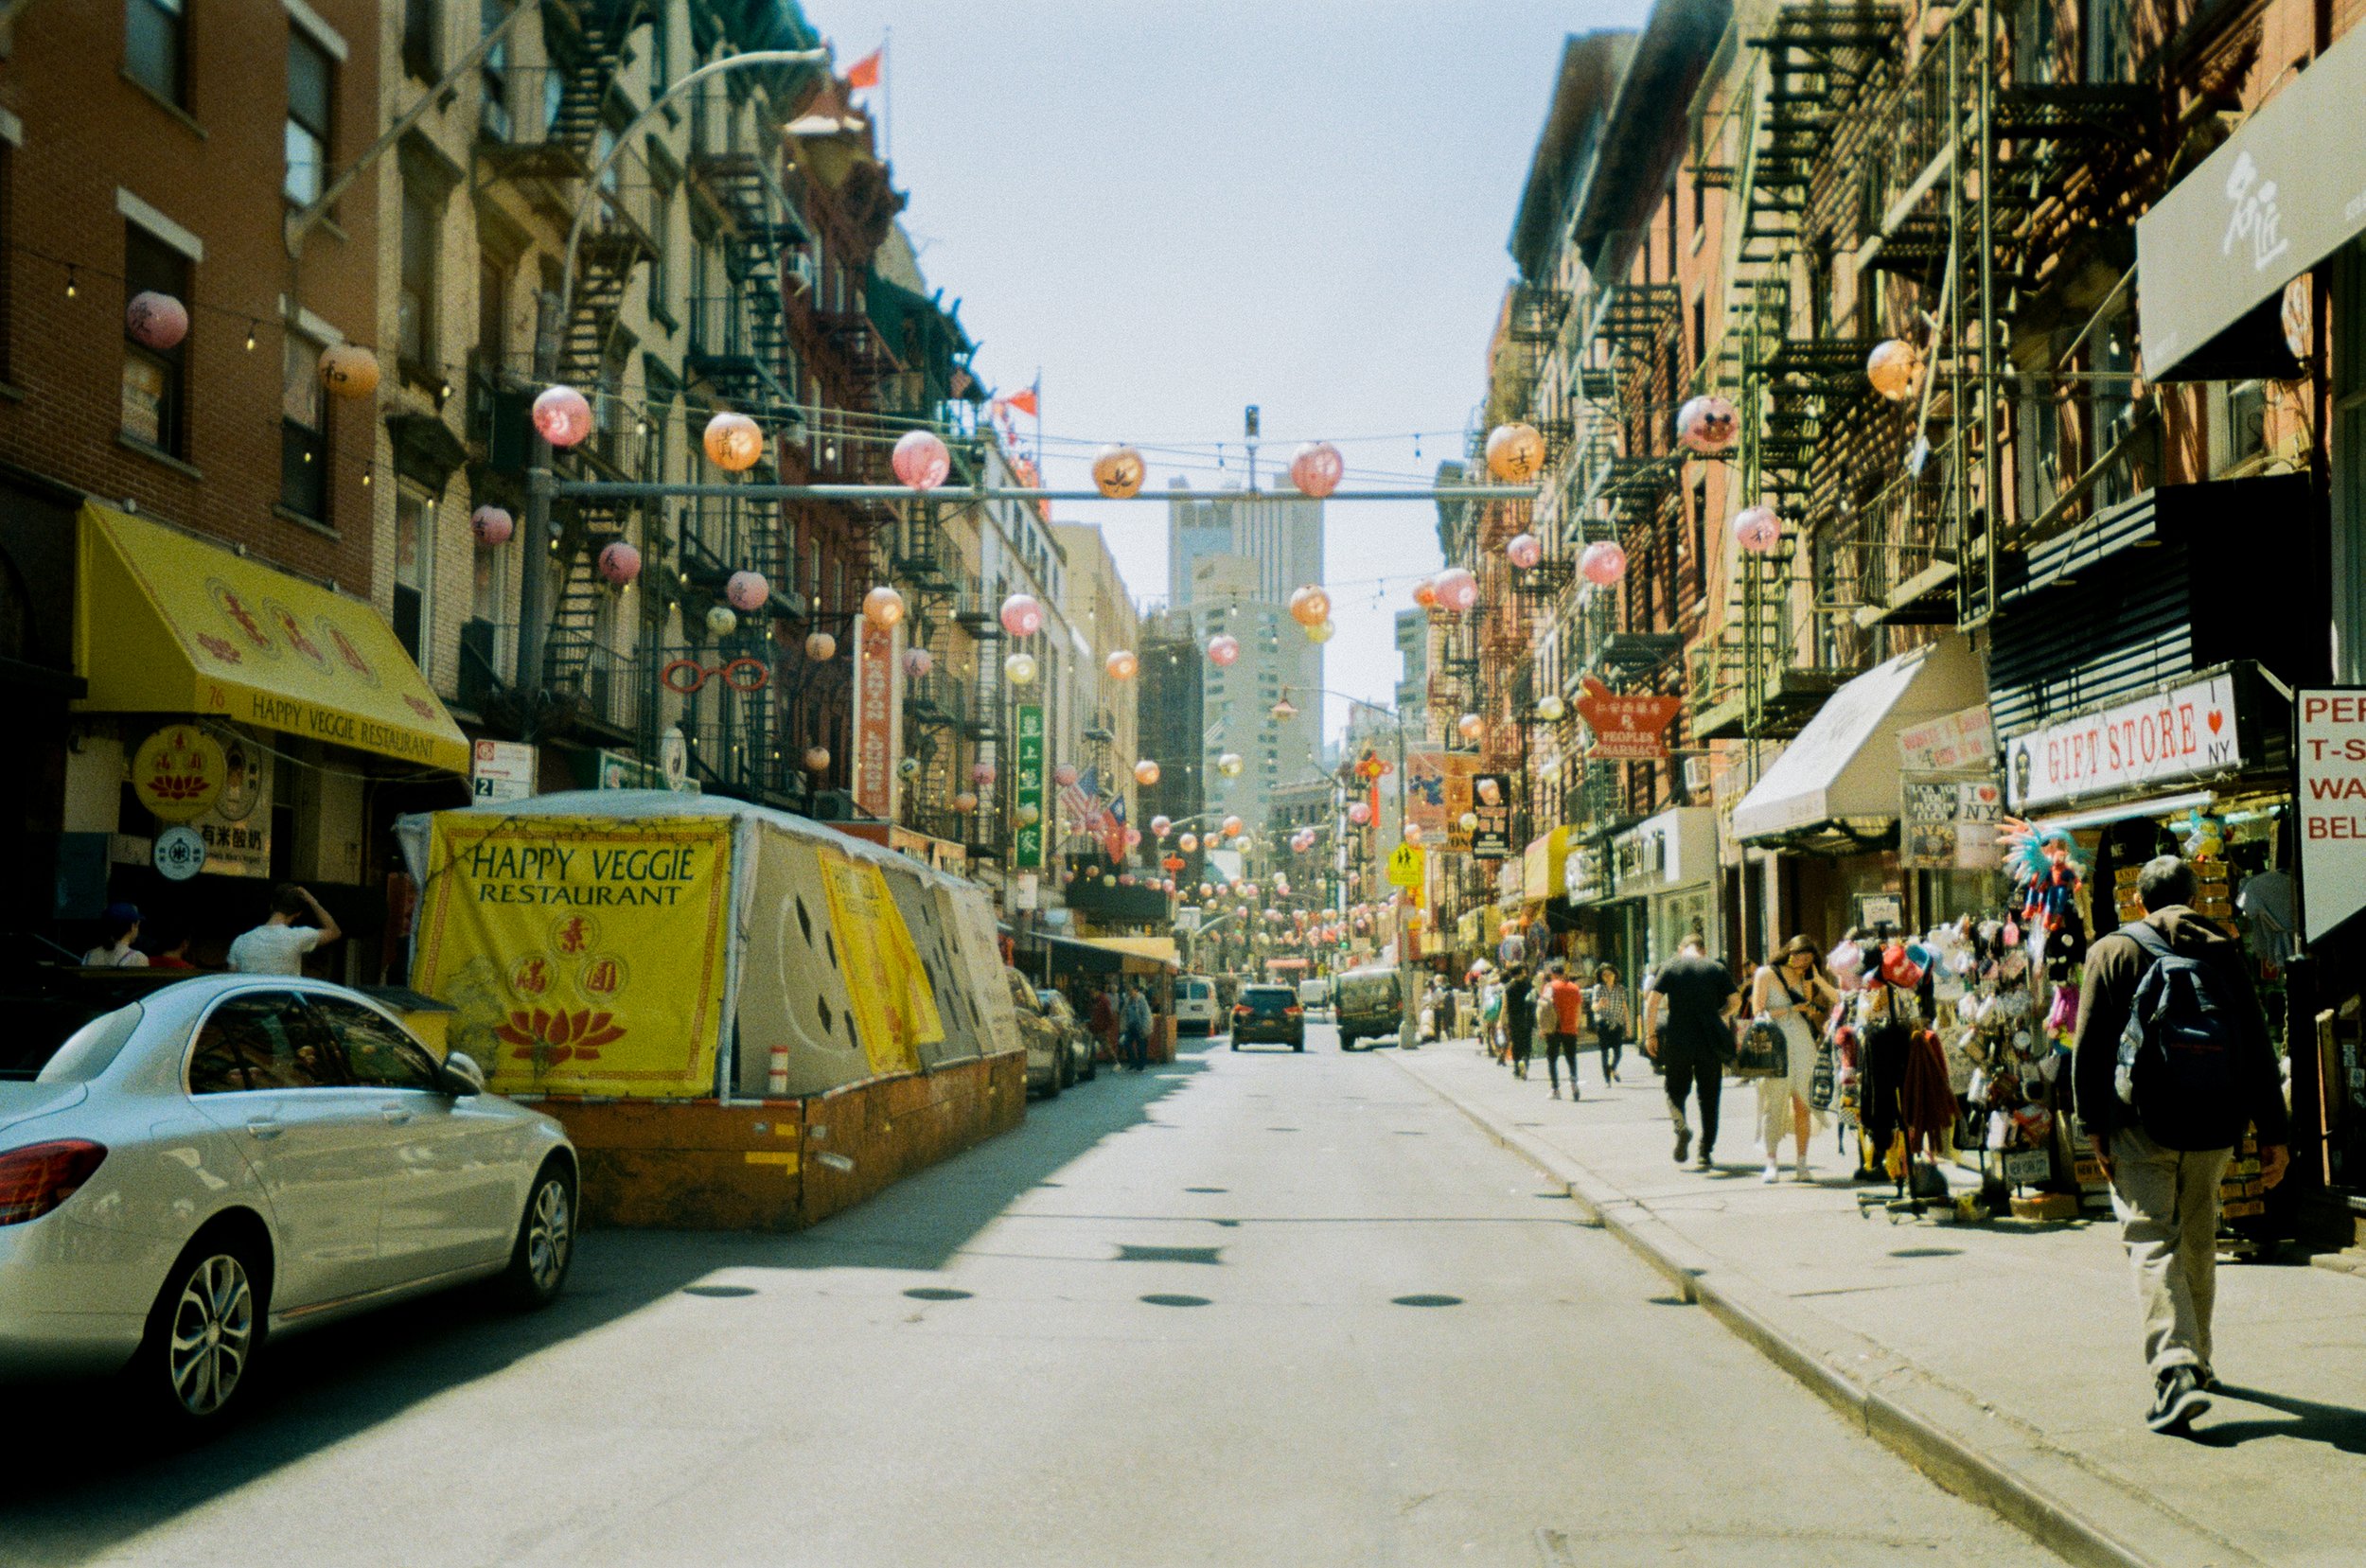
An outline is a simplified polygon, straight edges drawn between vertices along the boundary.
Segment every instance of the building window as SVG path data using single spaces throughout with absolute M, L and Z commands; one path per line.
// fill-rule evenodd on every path
M 429 628 L 431 625 L 430 585 L 432 580 L 433 501 L 407 484 L 398 487 L 396 509 L 394 627 L 398 639 L 414 661 L 425 668 Z
M 407 185 L 403 192 L 400 226 L 400 271 L 397 303 L 397 352 L 405 369 L 424 369 L 433 362 L 434 330 L 433 314 L 439 227 L 435 208 L 424 193 Z
M 2241 467 L 2267 449 L 2266 414 L 2266 384 L 2261 380 L 2250 380 L 2237 383 L 2220 382 L 2209 385 L 2207 431 L 2211 477 L 2216 478 Z
M 185 22 L 183 0 L 126 0 L 126 73 L 166 101 L 185 107 Z
M 674 252 L 671 243 L 672 182 L 653 167 L 650 188 L 648 217 L 649 232 L 656 250 L 648 273 L 648 307 L 651 313 L 671 323 L 675 318 L 672 303 L 670 257 Z
M 440 0 L 403 0 L 402 62 L 407 75 L 418 80 L 432 83 L 437 79 L 440 31 Z
M 317 369 L 321 346 L 295 330 L 284 330 L 281 505 L 298 515 L 317 521 L 327 522 L 328 470 L 326 399 Z
M 290 38 L 283 193 L 297 206 L 306 206 L 318 199 L 326 184 L 329 141 L 331 91 L 333 63 L 327 53 L 300 30 L 291 29 Z
M 131 439 L 175 456 L 186 456 L 186 360 L 189 339 L 168 350 L 152 349 L 131 339 L 127 326 L 121 392 L 121 429 Z M 126 299 L 148 290 L 169 294 L 195 309 L 191 291 L 192 266 L 186 257 L 161 239 L 135 225 L 127 225 L 125 282 Z
M 481 124 L 486 135 L 496 141 L 508 142 L 515 127 L 510 102 L 507 41 L 505 37 L 488 49 L 481 62 Z M 488 34 L 504 24 L 512 9 L 511 0 L 481 0 L 480 16 L 483 31 Z

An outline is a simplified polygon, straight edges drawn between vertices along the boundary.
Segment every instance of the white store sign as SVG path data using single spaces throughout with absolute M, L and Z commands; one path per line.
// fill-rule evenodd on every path
M 535 793 L 538 749 L 534 745 L 480 739 L 474 742 L 472 752 L 472 798 L 478 803 L 500 803 L 528 799 Z
M 2296 737 L 2301 885 L 2304 941 L 2315 942 L 2366 906 L 2366 688 L 2302 690 L 2296 694 Z
M 2019 736 L 2009 742 L 2007 770 L 2008 795 L 2017 812 L 2170 780 L 2207 776 L 2234 770 L 2242 766 L 2233 677 L 2221 674 Z

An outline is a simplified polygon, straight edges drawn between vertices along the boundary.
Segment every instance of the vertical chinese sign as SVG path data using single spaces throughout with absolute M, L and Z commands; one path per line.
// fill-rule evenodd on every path
M 1016 772 L 1015 782 L 1015 813 L 1023 819 L 1029 807 L 1033 807 L 1033 820 L 1021 820 L 1015 829 L 1014 869 L 1041 870 L 1045 863 L 1043 809 L 1045 805 L 1046 762 L 1044 710 L 1038 703 L 1017 708 L 1016 750 Z
M 866 618 L 861 621 L 856 649 L 853 791 L 856 806 L 869 817 L 892 821 L 896 812 L 896 715 L 895 688 L 896 662 L 893 628 L 876 626 Z

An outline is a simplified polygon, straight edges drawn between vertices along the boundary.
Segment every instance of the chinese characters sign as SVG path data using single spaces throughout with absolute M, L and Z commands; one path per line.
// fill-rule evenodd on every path
M 506 1092 L 693 1098 L 713 1093 L 723 982 L 730 824 L 727 819 L 636 821 L 561 818 L 489 820 L 464 814 L 439 814 L 433 820 L 414 984 L 458 1010 L 449 1039 L 486 1064 L 493 1088 Z
M 861 621 L 856 652 L 853 791 L 856 805 L 869 816 L 885 820 L 895 817 L 894 697 L 895 667 L 893 629 L 875 625 L 866 618 Z
M 1665 731 L 1682 709 L 1682 697 L 1614 693 L 1598 681 L 1587 679 L 1574 708 L 1594 734 L 1593 743 L 1584 754 L 1595 760 L 1656 760 L 1668 757 Z
M 202 869 L 208 873 L 263 878 L 271 875 L 274 755 L 252 739 L 234 733 L 226 736 L 221 750 L 224 761 L 221 785 L 210 806 L 188 824 L 198 833 L 206 850 Z
M 1013 865 L 1015 869 L 1039 870 L 1044 866 L 1045 830 L 1042 814 L 1045 803 L 1046 748 L 1043 706 L 1031 704 L 1018 707 L 1015 743 L 1017 766 L 1015 782 L 1015 804 L 1023 816 L 1025 807 L 1035 807 L 1035 820 L 1015 827 Z
M 1472 804 L 1477 822 L 1471 835 L 1470 851 L 1478 859 L 1509 860 L 1510 853 L 1510 791 L 1509 775 L 1499 773 L 1475 773 L 1471 780 Z

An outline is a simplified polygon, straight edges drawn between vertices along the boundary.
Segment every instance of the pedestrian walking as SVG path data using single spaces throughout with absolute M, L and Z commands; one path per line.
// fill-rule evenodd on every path
M 342 937 L 342 929 L 308 890 L 291 883 L 274 889 L 266 923 L 235 938 L 227 953 L 229 967 L 236 973 L 301 976 L 303 956 Z M 295 925 L 294 920 L 309 913 L 316 924 L 309 926 Z
M 1152 1014 L 1149 1004 L 1139 983 L 1128 985 L 1122 1004 L 1121 1051 L 1130 1066 L 1138 1072 L 1146 1070 Z
M 1587 1019 L 1597 1038 L 1604 1083 L 1616 1082 L 1618 1066 L 1631 1022 L 1630 1005 L 1616 967 L 1607 961 L 1597 964 L 1594 984 L 1585 993 Z
M 1779 1179 L 1781 1143 L 1787 1126 L 1794 1134 L 1796 1150 L 1795 1179 L 1810 1182 L 1810 1143 L 1812 1129 L 1827 1119 L 1810 1105 L 1817 1039 L 1839 997 L 1822 973 L 1820 947 L 1806 935 L 1795 935 L 1785 943 L 1777 958 L 1758 969 L 1753 982 L 1750 1006 L 1754 1017 L 1773 1023 L 1784 1035 L 1787 1062 L 1785 1074 L 1757 1080 L 1760 1133 L 1767 1157 L 1761 1180 L 1770 1186 Z
M 108 906 L 101 916 L 101 942 L 83 955 L 82 963 L 88 967 L 144 967 L 150 964 L 149 956 L 135 946 L 141 925 L 141 913 L 135 905 L 118 902 Z
M 2288 1124 L 2276 1057 L 2239 946 L 2224 930 L 2190 908 L 2197 880 L 2190 867 L 2172 854 L 2145 864 L 2136 886 L 2146 915 L 2094 943 L 2086 963 L 2074 1047 L 2073 1099 L 2110 1181 L 2144 1319 L 2145 1358 L 2155 1384 L 2145 1424 L 2157 1432 L 2178 1432 L 2207 1408 L 2216 1377 L 2212 1333 L 2219 1182 L 2246 1126 L 2256 1126 L 2264 1184 L 2279 1183 L 2287 1170 Z
M 1090 1003 L 1089 1027 L 1095 1040 L 1097 1054 L 1114 1063 L 1121 1062 L 1118 1034 L 1118 1006 L 1111 991 L 1105 986 L 1095 990 Z
M 1577 1063 L 1578 1045 L 1585 1011 L 1584 990 L 1567 976 L 1565 965 L 1557 960 L 1549 968 L 1549 978 L 1545 988 L 1551 1027 L 1547 1034 L 1547 1055 L 1548 1076 L 1553 1085 L 1552 1098 L 1560 1098 L 1560 1066 L 1566 1063 L 1569 1083 L 1569 1098 L 1573 1102 L 1580 1098 Z
M 1673 1159 L 1683 1164 L 1694 1140 L 1686 1107 L 1687 1096 L 1697 1096 L 1701 1127 L 1696 1169 L 1709 1171 L 1718 1132 L 1722 1063 L 1730 1042 L 1730 1021 L 1740 1006 L 1738 990 L 1724 966 L 1706 957 L 1702 936 L 1693 932 L 1681 941 L 1677 955 L 1656 972 L 1646 997 L 1645 1049 L 1662 1066 L 1675 1135 Z
M 1525 968 L 1515 966 L 1507 971 L 1510 977 L 1504 995 L 1503 1023 L 1507 1033 L 1509 1058 L 1514 1078 L 1527 1079 L 1534 1027 L 1534 990 L 1532 982 Z
M 1481 987 L 1478 1031 L 1482 1051 L 1499 1062 L 1503 1059 L 1504 1034 L 1502 1024 L 1505 986 L 1495 975 L 1490 973 Z
M 151 930 L 148 961 L 151 967 L 173 970 L 192 970 L 196 967 L 186 957 L 192 937 L 185 925 L 177 921 L 168 924 L 159 921 Z

